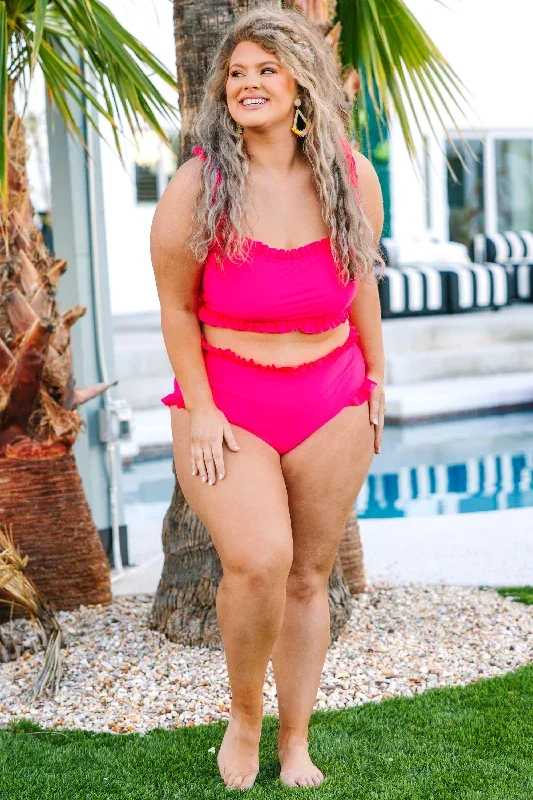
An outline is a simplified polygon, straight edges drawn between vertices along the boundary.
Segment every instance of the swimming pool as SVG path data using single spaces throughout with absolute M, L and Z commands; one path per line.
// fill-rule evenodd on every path
M 389 518 L 454 514 L 533 506 L 533 412 L 527 411 L 456 420 L 386 428 L 380 454 L 374 456 L 369 474 L 355 503 L 360 518 Z M 138 461 L 124 468 L 124 498 L 128 517 L 161 523 L 172 496 L 174 481 L 171 457 Z
M 375 456 L 367 479 L 356 501 L 356 507 L 361 518 L 376 518 L 422 516 L 478 512 L 533 506 L 533 412 L 527 411 L 393 428 L 389 428 L 384 435 L 381 456 Z

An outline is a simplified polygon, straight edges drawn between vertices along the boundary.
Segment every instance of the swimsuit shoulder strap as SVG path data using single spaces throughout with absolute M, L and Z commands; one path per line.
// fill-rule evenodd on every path
M 206 161 L 207 159 L 207 155 L 204 150 L 202 146 L 196 146 L 191 150 L 192 154 L 197 156 L 201 158 L 202 160 Z
M 352 184 L 356 189 L 358 200 L 360 197 L 360 193 L 359 180 L 356 163 L 349 140 L 345 137 L 341 137 L 341 142 L 348 164 Z
M 194 155 L 199 157 L 202 161 L 207 162 L 207 154 L 203 148 L 203 147 L 199 145 L 194 147 L 191 152 Z M 212 203 L 214 203 L 216 198 L 216 192 L 222 181 L 222 176 L 220 172 L 221 171 L 217 171 L 216 182 L 216 187 L 213 196 Z

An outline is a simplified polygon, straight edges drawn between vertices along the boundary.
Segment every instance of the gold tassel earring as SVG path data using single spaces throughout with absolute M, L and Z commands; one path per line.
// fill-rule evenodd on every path
M 308 134 L 310 129 L 310 124 L 300 110 L 301 102 L 300 98 L 296 98 L 294 101 L 295 111 L 293 123 L 291 130 L 295 135 L 301 138 L 305 138 Z

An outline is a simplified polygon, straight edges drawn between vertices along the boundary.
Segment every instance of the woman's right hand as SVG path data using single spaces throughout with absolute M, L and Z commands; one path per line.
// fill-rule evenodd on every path
M 221 410 L 213 405 L 190 410 L 191 426 L 191 466 L 193 475 L 199 474 L 204 482 L 215 484 L 217 475 L 221 480 L 225 474 L 223 454 L 223 440 L 233 452 L 240 450 L 229 422 Z

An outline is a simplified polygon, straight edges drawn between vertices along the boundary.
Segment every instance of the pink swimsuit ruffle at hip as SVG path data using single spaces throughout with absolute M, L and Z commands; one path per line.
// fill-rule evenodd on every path
M 218 348 L 210 344 L 202 337 L 205 366 L 215 405 L 224 413 L 230 423 L 241 427 L 258 436 L 274 448 L 281 455 L 292 449 L 341 411 L 346 406 L 359 405 L 369 400 L 376 383 L 367 377 L 365 361 L 358 343 L 359 334 L 351 323 L 346 342 L 321 358 L 295 366 L 265 365 L 241 356 L 229 349 Z M 174 392 L 160 399 L 167 406 L 185 407 L 178 383 L 174 378 Z

